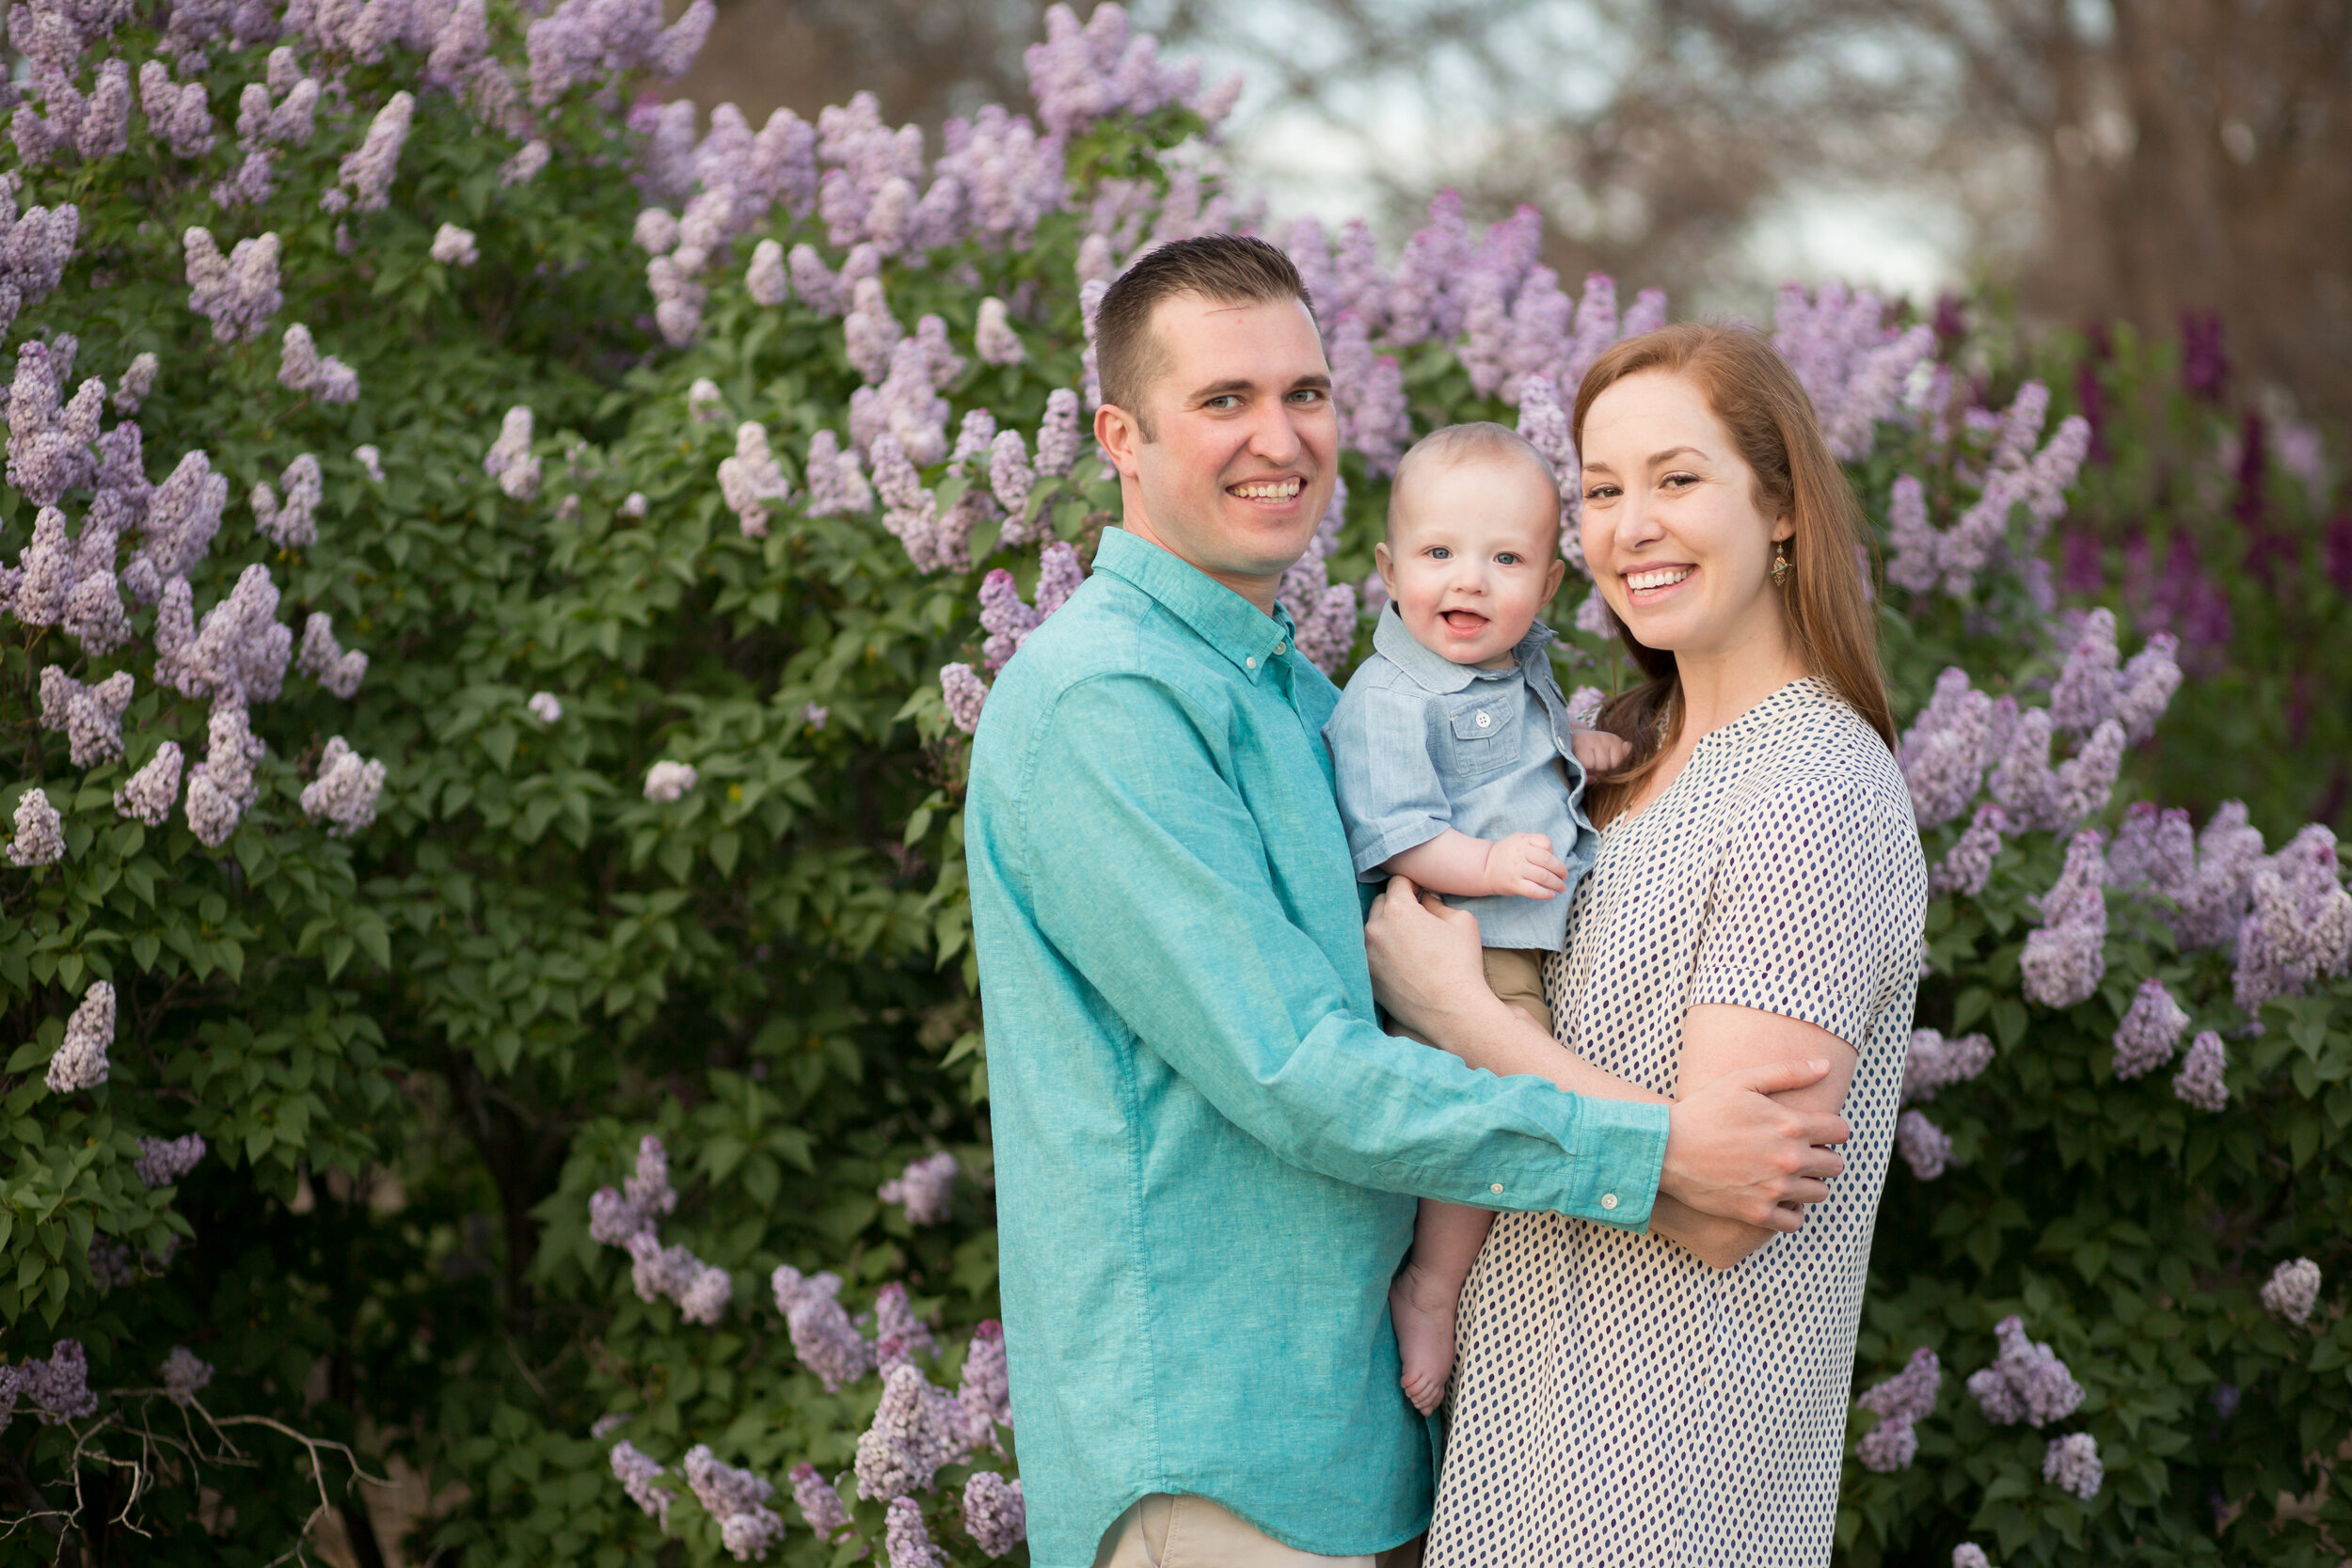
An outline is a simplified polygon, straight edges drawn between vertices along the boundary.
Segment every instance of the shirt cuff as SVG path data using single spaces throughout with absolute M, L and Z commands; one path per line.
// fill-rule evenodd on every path
M 1388 874 L 1378 869 L 1394 857 L 1433 840 L 1449 831 L 1450 823 L 1431 816 L 1418 816 L 1386 830 L 1352 856 L 1359 881 L 1384 881 Z
M 1658 1189 L 1668 1133 L 1670 1106 L 1661 1103 L 1628 1101 L 1578 1095 L 1578 1110 L 1558 1212 L 1607 1227 L 1638 1233 L 1647 1229 Z

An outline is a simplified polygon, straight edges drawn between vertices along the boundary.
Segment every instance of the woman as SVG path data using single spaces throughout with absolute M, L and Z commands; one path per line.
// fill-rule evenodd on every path
M 1554 1215 L 1501 1215 L 1463 1296 L 1451 1433 L 1426 1560 L 1431 1564 L 1825 1564 L 1831 1552 L 1856 1327 L 1875 1211 L 1888 1160 L 1921 946 L 1926 878 L 1878 659 L 1858 510 L 1794 374 L 1766 341 L 1749 330 L 1684 324 L 1618 344 L 1583 379 L 1573 417 L 1582 472 L 1581 538 L 1589 565 L 1645 681 L 1605 705 L 1601 722 L 1634 744 L 1633 759 L 1597 791 L 1593 818 L 1604 828 L 1598 863 L 1577 895 L 1567 950 L 1547 965 L 1559 1044 L 1659 1095 L 1685 1094 L 1728 1070 L 1788 1058 L 1830 1059 L 1828 1079 L 1785 1099 L 1849 1118 L 1848 1167 L 1792 1235 L 1707 1220 L 1661 1200 L 1649 1235 L 1632 1235 Z

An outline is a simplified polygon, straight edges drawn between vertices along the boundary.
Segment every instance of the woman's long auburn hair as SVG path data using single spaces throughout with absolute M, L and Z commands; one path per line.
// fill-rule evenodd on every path
M 1789 516 L 1795 528 L 1787 552 L 1793 570 L 1781 596 L 1792 635 L 1806 668 L 1866 720 L 1893 752 L 1897 734 L 1880 658 L 1871 580 L 1876 574 L 1876 552 L 1844 470 L 1829 451 L 1811 402 L 1788 363 L 1764 337 L 1746 326 L 1681 322 L 1615 344 L 1588 370 L 1577 392 L 1571 429 L 1581 451 L 1588 411 L 1601 393 L 1626 378 L 1650 371 L 1687 377 L 1700 388 L 1755 476 L 1756 504 L 1767 517 Z M 1621 623 L 1620 639 L 1645 680 L 1603 703 L 1597 723 L 1628 740 L 1634 750 L 1626 767 L 1594 780 L 1592 818 L 1604 825 L 1637 794 L 1681 722 L 1680 681 L 1674 653 L 1646 647 Z

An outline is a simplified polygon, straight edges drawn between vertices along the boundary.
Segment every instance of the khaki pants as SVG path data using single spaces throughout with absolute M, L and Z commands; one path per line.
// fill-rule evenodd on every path
M 1337 1557 L 1315 1555 L 1278 1543 L 1217 1504 L 1199 1497 L 1154 1494 L 1131 1506 L 1104 1535 L 1094 1568 L 1418 1568 L 1422 1551 L 1419 1538 L 1384 1553 Z
M 1544 994 L 1541 967 L 1549 953 L 1543 950 L 1484 948 L 1483 953 L 1485 976 L 1497 998 L 1529 1015 L 1549 1037 L 1554 1028 L 1551 1011 Z M 1434 1044 L 1393 1023 L 1391 1032 L 1424 1044 Z

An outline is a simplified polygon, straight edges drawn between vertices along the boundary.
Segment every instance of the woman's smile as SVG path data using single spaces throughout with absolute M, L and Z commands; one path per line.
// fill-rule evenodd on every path
M 1630 605 L 1636 609 L 1662 602 L 1696 575 L 1697 568 L 1692 564 L 1677 563 L 1668 565 L 1649 566 L 1622 573 Z

